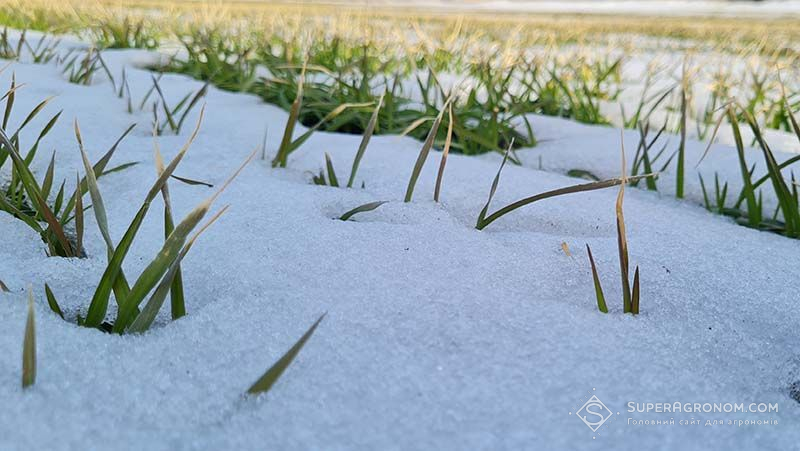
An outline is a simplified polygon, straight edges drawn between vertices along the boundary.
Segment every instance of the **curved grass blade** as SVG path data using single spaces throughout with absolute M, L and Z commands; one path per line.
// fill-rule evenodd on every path
M 389 201 L 377 201 L 375 202 L 371 202 L 357 207 L 345 213 L 339 217 L 340 220 L 345 221 L 349 220 L 353 216 L 359 213 L 371 211 L 376 209 Z
M 313 334 L 326 315 L 324 312 L 319 318 L 289 350 L 274 364 L 247 390 L 247 393 L 255 395 L 268 392 L 281 376 L 293 361 Z
M 523 206 L 542 200 L 567 194 L 603 189 L 613 187 L 623 183 L 623 178 L 616 178 L 602 181 L 570 186 L 546 192 L 522 199 L 506 206 L 498 210 L 482 220 L 480 216 L 476 229 L 482 230 L 501 217 Z M 658 173 L 646 174 L 633 177 L 626 177 L 624 181 L 628 183 L 650 177 L 655 177 Z M 488 208 L 488 201 L 484 211 Z

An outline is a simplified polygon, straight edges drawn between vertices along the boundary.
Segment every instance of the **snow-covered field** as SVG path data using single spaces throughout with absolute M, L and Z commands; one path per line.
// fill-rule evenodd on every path
M 309 173 L 321 169 L 327 151 L 341 176 L 346 176 L 361 137 L 318 132 L 290 158 L 288 169 L 272 169 L 267 161 L 255 160 L 220 198 L 231 209 L 203 236 L 183 263 L 189 315 L 172 323 L 164 316 L 160 326 L 141 336 L 114 336 L 64 322 L 48 309 L 42 289 L 47 281 L 70 317 L 84 311 L 106 264 L 105 247 L 91 214 L 87 216 L 86 259 L 47 258 L 40 237 L 9 215 L 0 215 L 0 278 L 12 291 L 0 297 L 0 449 L 247 449 L 798 449 L 800 406 L 789 394 L 800 378 L 800 312 L 797 308 L 800 241 L 745 228 L 701 208 L 694 167 L 706 145 L 690 141 L 687 153 L 689 200 L 678 202 L 671 195 L 672 173 L 661 174 L 662 193 L 626 189 L 625 211 L 632 264 L 641 267 L 641 315 L 634 317 L 621 312 L 613 189 L 557 198 L 528 206 L 477 232 L 474 226 L 500 162 L 499 156 L 449 157 L 440 205 L 431 200 L 440 153 L 430 155 L 411 204 L 401 200 L 421 143 L 398 136 L 374 136 L 357 175 L 363 190 L 312 186 Z M 56 180 L 72 180 L 82 168 L 71 122 L 78 119 L 91 160 L 96 160 L 132 121 L 139 124 L 115 155 L 115 162 L 140 161 L 140 165 L 100 178 L 113 238 L 119 240 L 155 176 L 149 111 L 129 113 L 103 77 L 90 87 L 69 84 L 55 66 L 14 63 L 0 75 L 0 86 L 8 86 L 13 72 L 20 84 L 12 125 L 46 96 L 56 96 L 46 111 L 65 113 L 42 145 L 42 153 L 57 150 Z M 558 173 L 578 167 L 605 176 L 619 175 L 620 130 L 587 126 L 559 119 L 533 117 L 539 147 L 517 151 L 525 165 L 505 167 L 493 208 L 535 193 L 577 182 Z M 287 113 L 252 96 L 223 92 L 210 88 L 201 132 L 176 174 L 219 185 L 261 141 L 265 125 L 269 125 L 267 156 L 276 152 Z M 298 358 L 268 395 L 254 398 L 241 395 L 323 312 L 329 313 Z M 39 374 L 35 386 L 25 392 L 18 386 L 28 283 L 33 285 L 36 301 Z M 150 213 L 128 259 L 127 274 L 137 274 L 162 246 L 160 203 Z M 114 75 L 126 67 L 134 99 L 150 87 L 150 73 L 133 68 L 155 57 L 144 51 L 108 51 L 104 56 Z M 698 170 L 737 181 L 739 168 L 733 148 L 717 145 Z M 170 184 L 176 216 L 181 217 L 211 192 L 207 187 Z M 595 433 L 576 414 L 593 393 L 614 415 Z M 612 312 L 598 313 L 585 246 L 591 244 Z M 701 403 L 699 412 L 629 412 L 628 403 Z M 166 74 L 160 84 L 173 102 L 202 85 L 186 77 Z M 704 404 L 778 404 L 773 412 L 702 412 Z M 333 219 L 354 207 L 377 199 L 390 202 L 347 223 Z M 178 135 L 157 139 L 169 159 L 187 139 L 191 126 Z M 625 148 L 636 149 L 638 133 L 625 131 Z M 40 157 L 34 167 L 43 175 L 48 159 Z

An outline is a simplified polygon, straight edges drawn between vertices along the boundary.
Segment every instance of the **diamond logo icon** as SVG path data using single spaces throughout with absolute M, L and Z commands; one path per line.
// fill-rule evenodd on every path
M 590 399 L 586 401 L 576 414 L 594 433 L 607 421 L 613 416 L 613 412 L 594 394 Z

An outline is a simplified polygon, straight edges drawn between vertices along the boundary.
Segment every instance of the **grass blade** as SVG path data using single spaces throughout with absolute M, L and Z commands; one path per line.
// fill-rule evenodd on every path
M 631 312 L 634 316 L 639 314 L 640 284 L 639 279 L 639 267 L 637 266 L 635 270 L 633 285 L 632 293 L 631 308 Z
M 376 209 L 389 201 L 377 201 L 361 205 L 345 213 L 339 217 L 340 220 L 345 221 L 349 220 L 353 216 L 359 213 L 371 211 Z
M 158 178 L 146 196 L 142 205 L 132 221 L 110 259 L 107 267 L 102 276 L 91 302 L 84 324 L 88 327 L 98 327 L 104 319 L 107 311 L 108 302 L 111 290 L 117 278 L 121 273 L 121 266 L 134 239 L 149 209 L 151 202 L 161 190 L 163 185 L 174 171 L 184 156 L 197 135 L 203 118 L 203 109 L 202 109 L 195 130 L 184 145 Z M 117 299 L 121 310 L 125 304 L 125 301 Z M 128 307 L 132 315 L 138 306 L 138 302 L 135 307 Z M 129 299 L 130 294 L 124 298 Z
M 640 180 L 649 177 L 656 177 L 657 173 L 645 174 L 633 177 L 618 178 L 576 185 L 549 191 L 519 200 L 500 209 L 488 216 L 482 219 L 481 216 L 486 216 L 482 210 L 476 229 L 482 230 L 490 224 L 505 215 L 523 206 L 542 200 L 563 195 L 609 188 L 615 186 Z M 489 201 L 484 209 L 488 209 Z
M 63 319 L 65 319 L 64 315 L 49 285 L 45 283 L 45 292 L 48 304 L 51 310 L 58 315 Z
M 627 169 L 625 159 L 624 140 L 621 151 L 622 167 L 622 176 L 615 209 L 616 213 L 617 237 L 622 285 L 623 303 L 623 312 L 628 314 L 631 310 L 631 292 L 629 276 L 629 260 L 623 209 L 624 195 L 624 189 L 627 182 L 626 173 Z
M 410 202 L 412 199 L 414 189 L 422 169 L 426 161 L 428 155 L 434 143 L 435 138 L 445 110 L 443 108 L 436 118 L 421 149 L 411 174 L 404 200 L 404 202 Z
M 169 270 L 172 272 L 170 293 L 171 301 L 171 314 L 173 320 L 180 318 L 186 314 L 185 307 L 185 302 L 182 273 L 180 266 L 181 257 L 175 263 L 175 268 Z M 169 192 L 168 182 L 164 182 L 161 192 L 164 203 L 164 232 L 165 240 L 169 238 L 174 229 L 174 221 L 172 211 L 171 199 Z M 157 131 L 155 126 L 153 132 L 155 158 L 157 174 L 160 176 L 164 170 L 163 158 L 160 151 L 157 140 Z
M 331 159 L 328 153 L 325 153 L 326 167 L 328 178 L 329 185 L 333 187 L 339 187 L 339 183 L 335 173 L 334 167 L 332 163 Z
M 322 314 L 319 318 L 289 350 L 274 364 L 247 390 L 247 394 L 258 394 L 268 392 L 281 376 L 293 361 L 313 334 L 318 326 L 327 314 Z
M 590 262 L 595 290 L 598 309 L 604 313 L 608 313 L 608 309 L 605 300 L 604 294 L 598 274 L 591 250 L 587 243 L 587 251 Z
M 362 139 L 352 165 L 350 176 L 347 184 L 347 188 L 352 188 L 360 162 L 365 152 L 376 127 L 380 110 L 383 104 L 384 96 L 382 95 L 379 100 L 377 105 L 364 132 Z
M 181 251 L 179 257 L 173 262 L 168 271 L 142 310 L 126 330 L 127 333 L 142 333 L 148 330 L 151 326 L 162 306 L 168 292 L 172 290 L 176 279 L 180 273 L 180 264 L 187 254 L 199 236 L 223 214 L 229 208 L 226 206 L 216 214 L 188 240 L 186 244 Z M 173 309 L 173 320 L 178 318 L 175 318 Z
M 442 181 L 444 172 L 452 141 L 453 125 L 453 114 L 452 103 L 448 110 L 448 128 L 445 142 L 441 158 L 435 186 L 434 197 L 434 202 L 439 202 Z
M 28 309 L 23 344 L 22 369 L 22 388 L 24 389 L 34 384 L 36 379 L 36 354 L 35 319 L 33 293 L 29 287 L 28 294 Z

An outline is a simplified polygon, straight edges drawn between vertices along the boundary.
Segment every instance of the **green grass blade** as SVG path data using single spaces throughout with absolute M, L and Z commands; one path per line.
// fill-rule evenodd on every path
M 433 146 L 445 109 L 443 108 L 439 113 L 436 118 L 421 149 L 411 174 L 404 199 L 404 202 L 410 202 L 413 196 L 413 192 L 422 169 L 426 161 L 430 151 Z
M 255 395 L 268 392 L 294 360 L 310 338 L 326 315 L 322 314 L 319 318 L 289 350 L 274 364 L 247 390 L 247 393 Z
M 106 314 L 111 291 L 117 278 L 121 273 L 121 266 L 144 219 L 152 201 L 160 192 L 163 185 L 174 171 L 188 150 L 198 133 L 203 117 L 203 109 L 201 113 L 195 130 L 184 145 L 158 178 L 147 194 L 143 203 L 130 224 L 119 244 L 114 251 L 102 276 L 91 302 L 84 324 L 88 327 L 98 327 L 104 319 Z M 126 314 L 131 315 L 136 312 L 139 303 L 129 307 Z M 118 299 L 120 311 L 126 306 L 126 301 Z M 130 297 L 130 292 L 125 299 Z M 118 331 L 124 330 L 118 327 Z
M 349 179 L 347 184 L 347 188 L 352 188 L 359 165 L 364 155 L 370 140 L 375 130 L 378 120 L 380 110 L 383 104 L 384 96 L 382 95 L 379 100 L 377 105 L 370 119 L 367 127 L 364 132 L 362 139 L 355 157 L 354 158 Z
M 345 213 L 339 217 L 340 220 L 345 221 L 349 220 L 353 216 L 359 213 L 371 211 L 376 209 L 389 201 L 377 201 L 361 205 Z
M 177 259 L 174 261 L 145 306 L 126 330 L 126 333 L 142 333 L 148 330 L 151 326 L 162 306 L 168 292 L 173 290 L 176 277 L 180 274 L 180 264 L 187 254 L 199 236 L 225 212 L 229 208 L 226 206 L 216 214 L 197 232 L 187 242 L 181 251 Z M 174 317 L 174 309 L 173 312 L 173 320 L 178 318 Z
M 336 176 L 334 168 L 329 154 L 325 152 L 326 167 L 328 178 L 329 185 L 333 187 L 339 187 L 338 179 Z
M 32 290 L 29 287 L 28 298 L 28 309 L 23 343 L 22 366 L 22 388 L 24 389 L 34 385 L 36 378 L 36 343 L 35 322 L 34 303 Z
M 623 183 L 623 178 L 616 178 L 602 181 L 576 185 L 549 191 L 519 200 L 500 209 L 481 220 L 480 214 L 476 228 L 481 231 L 490 224 L 505 215 L 517 209 L 532 203 L 546 199 L 563 195 L 568 194 L 590 191 L 613 187 Z M 652 174 L 645 174 L 633 177 L 626 177 L 625 182 L 631 182 L 649 177 L 656 177 L 657 173 Z M 484 211 L 488 208 L 488 201 Z
M 448 127 L 445 142 L 443 149 L 436 181 L 434 193 L 434 201 L 439 202 L 442 183 L 445 168 L 451 145 L 453 133 L 453 108 L 451 103 L 448 110 Z
M 64 315 L 49 285 L 45 283 L 45 292 L 48 304 L 51 310 L 63 319 L 65 319 Z
M 638 265 L 635 270 L 633 285 L 632 293 L 631 308 L 631 313 L 634 315 L 638 315 L 639 313 L 640 285 L 639 268 Z
M 175 269 L 169 269 L 173 272 L 170 291 L 172 320 L 177 319 L 186 314 L 185 305 L 185 299 L 183 285 L 182 271 L 179 260 L 175 265 Z M 174 222 L 168 182 L 165 182 L 161 192 L 164 203 L 164 227 L 165 239 L 168 239 L 174 228 Z M 164 170 L 163 158 L 158 146 L 156 137 L 154 135 L 154 149 L 157 173 L 159 176 Z
M 603 313 L 608 313 L 608 309 L 605 300 L 604 292 L 603 291 L 591 250 L 587 243 L 587 251 L 590 262 L 592 272 L 595 291 L 598 309 Z

